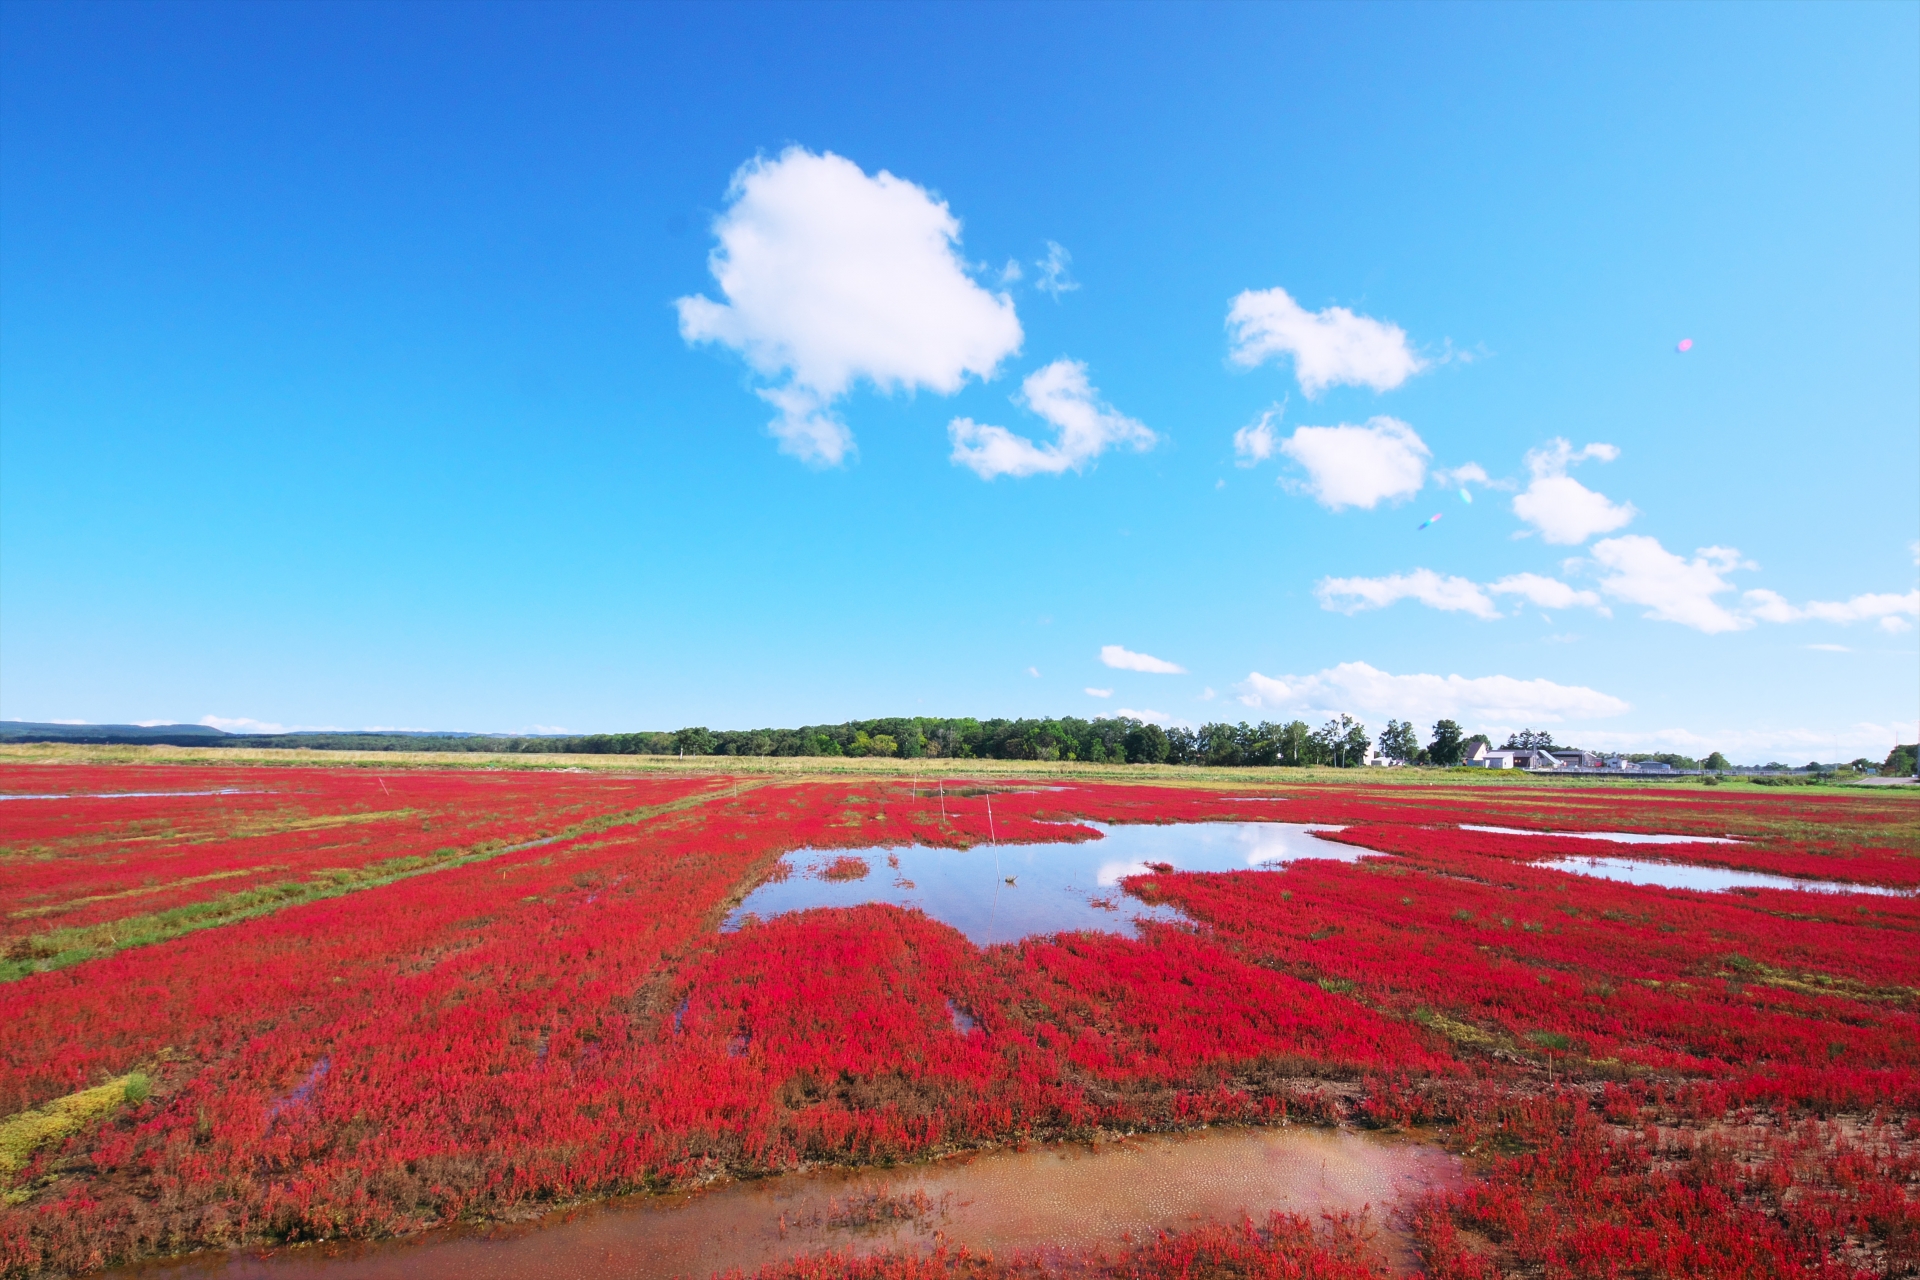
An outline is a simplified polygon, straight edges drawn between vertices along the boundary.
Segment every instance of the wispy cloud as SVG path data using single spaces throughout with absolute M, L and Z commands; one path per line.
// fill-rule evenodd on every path
M 1375 578 L 1357 577 L 1324 579 L 1315 586 L 1315 593 L 1324 608 L 1349 614 L 1386 607 L 1402 599 L 1411 599 L 1440 611 L 1463 612 L 1485 619 L 1499 618 L 1501 614 L 1484 589 L 1467 578 L 1441 575 L 1423 567 L 1410 573 Z
M 1596 592 L 1577 589 L 1559 580 L 1530 573 L 1509 575 L 1485 586 L 1460 576 L 1444 576 L 1422 567 L 1409 573 L 1372 577 L 1327 578 L 1316 584 L 1315 593 L 1325 609 L 1351 614 L 1386 607 L 1402 600 L 1411 600 L 1443 612 L 1463 612 L 1489 621 L 1503 616 L 1492 597 L 1496 595 L 1513 595 L 1541 608 L 1589 607 L 1607 615 L 1608 611 Z
M 1128 650 L 1118 645 L 1104 645 L 1099 652 L 1103 664 L 1110 668 L 1157 674 L 1185 674 L 1184 668 L 1169 661 L 1150 655 Z
M 1115 691 L 1111 688 L 1103 689 L 1092 687 L 1085 687 L 1084 692 L 1088 695 L 1097 698 L 1110 698 Z
M 1244 468 L 1255 466 L 1273 456 L 1278 450 L 1280 443 L 1273 423 L 1283 411 L 1283 406 L 1276 405 L 1264 412 L 1256 422 L 1235 430 L 1233 438 L 1237 466 Z
M 1047 241 L 1047 255 L 1035 263 L 1038 273 L 1034 287 L 1049 294 L 1057 301 L 1061 294 L 1080 289 L 1080 284 L 1072 279 L 1070 274 L 1071 254 L 1057 242 Z
M 1744 592 L 1743 598 L 1750 613 L 1761 621 L 1780 623 L 1823 621 L 1845 625 L 1860 621 L 1875 620 L 1880 628 L 1891 633 L 1905 632 L 1913 625 L 1906 619 L 1920 616 L 1920 589 L 1903 594 L 1869 593 L 1857 595 L 1848 600 L 1831 602 L 1813 601 L 1797 607 L 1772 590 L 1755 589 Z

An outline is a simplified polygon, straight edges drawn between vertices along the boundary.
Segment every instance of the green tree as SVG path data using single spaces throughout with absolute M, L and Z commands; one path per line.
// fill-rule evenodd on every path
M 1432 730 L 1433 736 L 1427 749 L 1430 758 L 1435 765 L 1452 766 L 1462 762 L 1464 731 L 1458 723 L 1450 719 L 1442 719 L 1435 723 Z
M 1277 732 L 1279 747 L 1279 763 L 1292 767 L 1299 767 L 1312 763 L 1313 743 L 1311 732 L 1304 722 L 1297 720 L 1290 722 Z
M 1379 738 L 1379 747 L 1382 754 L 1403 764 L 1408 764 L 1416 760 L 1421 750 L 1417 732 L 1411 724 L 1391 718 Z
M 1707 770 L 1715 772 L 1725 772 L 1731 768 L 1730 762 L 1717 750 L 1707 757 L 1703 763 L 1703 767 Z
M 1362 723 L 1343 713 L 1331 719 L 1311 736 L 1320 758 L 1319 762 L 1344 767 L 1353 767 L 1363 764 L 1369 741 Z
M 1126 760 L 1130 763 L 1163 763 L 1167 758 L 1169 747 L 1166 733 L 1157 725 L 1143 724 L 1137 726 L 1128 732 L 1125 739 Z
M 1503 749 L 1508 750 L 1552 750 L 1555 745 L 1551 733 L 1544 731 L 1537 732 L 1530 729 L 1525 729 L 1510 735 Z

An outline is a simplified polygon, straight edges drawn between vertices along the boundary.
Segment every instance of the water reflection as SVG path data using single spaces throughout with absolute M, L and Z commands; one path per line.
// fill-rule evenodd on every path
M 1097 1145 L 1069 1144 L 990 1153 L 886 1171 L 797 1174 L 703 1191 L 609 1202 L 533 1226 L 464 1229 L 378 1245 L 308 1247 L 269 1257 L 240 1253 L 151 1265 L 132 1273 L 151 1279 L 219 1276 L 223 1280 L 579 1280 L 701 1277 L 831 1249 L 865 1254 L 888 1249 L 926 1251 L 938 1240 L 980 1251 L 1110 1248 L 1204 1220 L 1232 1223 L 1278 1210 L 1308 1215 L 1371 1207 L 1389 1258 L 1404 1269 L 1414 1262 L 1401 1209 L 1422 1192 L 1464 1186 L 1461 1161 L 1432 1145 L 1341 1131 L 1286 1127 L 1143 1137 Z
M 1744 842 L 1732 837 L 1712 837 L 1692 835 L 1588 831 L 1584 832 L 1519 829 L 1495 826 L 1460 824 L 1459 830 L 1526 836 L 1548 836 L 1607 841 L 1624 844 L 1739 844 Z
M 1832 881 L 1810 880 L 1735 869 L 1627 859 L 1571 857 L 1533 864 L 1538 867 L 1633 884 L 1707 891 L 1720 891 L 1742 888 L 1786 889 L 1830 893 L 1859 893 L 1896 896 L 1913 896 L 1909 891 Z
M 920 845 L 827 851 L 805 848 L 784 857 L 785 879 L 778 876 L 756 888 L 722 926 L 731 932 L 750 914 L 760 918 L 817 907 L 886 903 L 919 909 L 961 931 L 978 946 L 1013 941 L 1030 936 L 1088 929 L 1135 933 L 1139 920 L 1180 920 L 1173 908 L 1148 906 L 1126 896 L 1118 886 L 1124 877 L 1146 873 L 1155 862 L 1188 871 L 1224 871 L 1277 866 L 1302 858 L 1354 861 L 1368 851 L 1314 838 L 1312 832 L 1342 830 L 1337 826 L 1292 823 L 1215 822 L 1168 825 L 1091 825 L 1103 834 L 1100 840 L 947 849 Z M 827 880 L 822 874 L 837 858 L 865 859 L 870 873 L 861 878 Z

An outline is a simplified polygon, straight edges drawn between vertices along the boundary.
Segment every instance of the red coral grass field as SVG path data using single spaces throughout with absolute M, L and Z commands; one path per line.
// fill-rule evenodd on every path
M 0 765 L 0 796 L 0 814 L 0 1266 L 10 1275 L 60 1274 L 197 1248 L 406 1233 L 460 1220 L 525 1217 L 579 1199 L 834 1163 L 901 1162 L 994 1143 L 1280 1119 L 1409 1129 L 1468 1158 L 1471 1184 L 1420 1203 L 1413 1232 L 1432 1276 L 1890 1276 L 1920 1272 L 1920 900 L 1908 895 L 1766 889 L 1714 893 L 1612 883 L 1535 864 L 1621 850 L 1568 834 L 1599 829 L 1741 840 L 1636 847 L 1633 855 L 1895 890 L 1920 886 L 1915 811 L 1907 798 L 1545 786 L 1266 785 L 1259 798 L 1182 786 L 1087 783 L 1035 788 L 897 779 L 300 768 Z M 722 923 L 756 885 L 788 875 L 784 854 L 812 850 L 807 874 L 851 885 L 870 874 L 872 848 L 1095 840 L 1086 824 L 1254 820 L 1328 824 L 1327 853 L 1268 870 L 1183 872 L 1161 863 L 1111 892 L 1178 912 L 1166 920 L 983 947 L 922 911 L 873 903 Z M 1264 1223 L 1209 1224 L 1069 1260 L 1088 1274 L 1365 1277 L 1386 1266 L 1349 1227 L 1278 1216 Z M 768 1275 L 1017 1276 L 1066 1265 L 941 1247 L 930 1253 L 798 1259 Z

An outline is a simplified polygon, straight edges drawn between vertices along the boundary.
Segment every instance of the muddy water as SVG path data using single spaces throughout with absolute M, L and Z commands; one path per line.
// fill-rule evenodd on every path
M 704 1277 L 824 1250 L 930 1249 L 938 1241 L 1001 1253 L 1108 1247 L 1207 1220 L 1229 1223 L 1279 1210 L 1305 1214 L 1371 1208 L 1387 1257 L 1403 1270 L 1413 1263 L 1403 1212 L 1424 1191 L 1459 1187 L 1464 1181 L 1461 1162 L 1432 1145 L 1347 1131 L 1284 1127 L 1141 1137 L 1096 1146 L 1069 1144 L 989 1153 L 885 1171 L 791 1175 L 692 1193 L 609 1202 L 530 1226 L 461 1230 L 377 1245 L 307 1247 L 268 1255 L 241 1253 L 145 1267 L 117 1274 L 148 1280 L 634 1280 Z
M 845 907 L 877 902 L 919 908 L 983 946 L 1064 931 L 1090 929 L 1133 933 L 1139 921 L 1181 919 L 1171 908 L 1150 906 L 1126 896 L 1119 882 L 1160 862 L 1186 871 L 1223 871 L 1281 867 L 1302 858 L 1354 861 L 1371 851 L 1316 838 L 1313 832 L 1342 830 L 1338 826 L 1253 821 L 1176 824 L 1107 825 L 1088 823 L 1102 834 L 1100 840 L 944 848 L 915 845 L 844 850 L 801 849 L 782 859 L 788 874 L 758 886 L 722 927 L 735 930 L 748 914 L 765 920 L 781 913 L 825 906 Z M 827 881 L 818 872 L 830 861 L 849 857 L 866 863 L 865 876 Z

